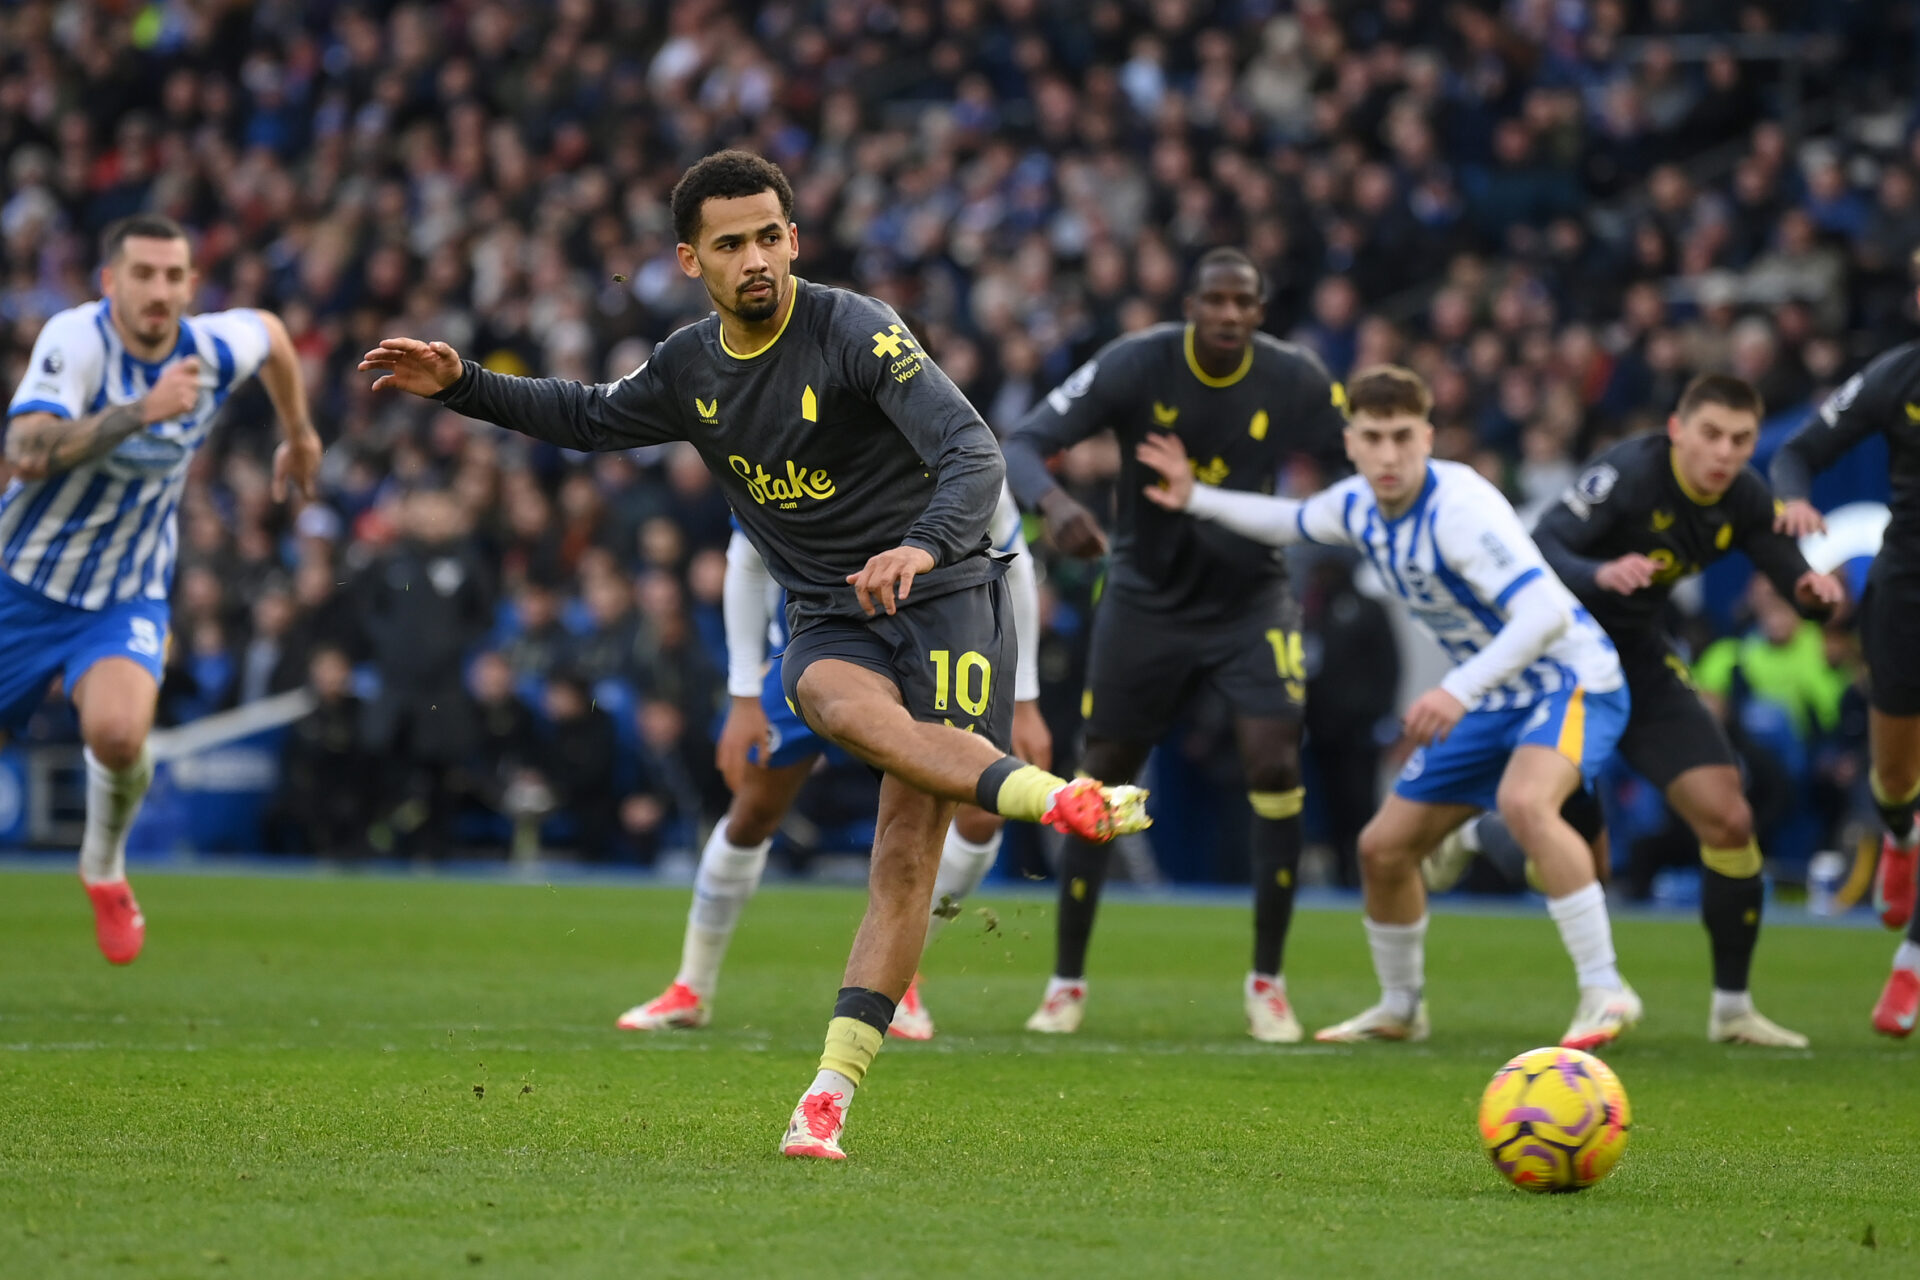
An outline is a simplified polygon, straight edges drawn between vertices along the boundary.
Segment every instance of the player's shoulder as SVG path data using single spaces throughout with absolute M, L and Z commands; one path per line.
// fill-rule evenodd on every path
M 869 345 L 888 337 L 899 339 L 911 336 L 895 309 L 881 299 L 852 290 L 795 278 L 795 285 L 800 291 L 793 323 L 816 336 L 825 345 Z
M 1920 339 L 1893 347 L 1877 356 L 1833 391 L 1820 406 L 1818 416 L 1831 426 L 1865 393 L 1869 404 L 1883 404 L 1890 400 L 1920 395 Z
M 1129 367 L 1160 360 L 1184 361 L 1187 326 L 1179 322 L 1161 322 L 1111 339 L 1096 352 L 1091 362 L 1105 366 Z
M 62 310 L 47 318 L 40 329 L 44 340 L 57 341 L 81 351 L 98 351 L 104 353 L 106 346 L 107 303 L 104 299 L 86 302 Z
M 1626 500 L 1659 492 L 1654 482 L 1670 467 L 1670 445 L 1664 434 L 1650 433 L 1619 442 L 1592 458 L 1582 467 L 1567 491 L 1567 497 L 1591 507 L 1612 500 Z
M 1436 459 L 1428 462 L 1432 493 L 1427 501 L 1438 529 L 1451 525 L 1480 527 L 1501 519 L 1517 519 L 1511 503 L 1501 489 L 1472 466 L 1458 462 Z
M 237 340 L 262 347 L 269 341 L 265 313 L 258 309 L 249 307 L 237 307 L 222 310 L 196 313 L 182 317 L 182 323 L 194 337 L 206 336 L 230 343 Z
M 1254 334 L 1255 370 L 1291 378 L 1304 377 L 1319 381 L 1331 381 L 1330 375 L 1323 361 L 1311 348 L 1262 331 Z

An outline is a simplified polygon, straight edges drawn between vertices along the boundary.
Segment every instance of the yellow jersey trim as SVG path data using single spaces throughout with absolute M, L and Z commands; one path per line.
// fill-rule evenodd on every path
M 761 347 L 750 353 L 739 353 L 732 350 L 726 340 L 724 326 L 721 327 L 719 341 L 723 351 L 732 358 L 739 360 L 748 360 L 763 355 L 780 340 L 792 318 L 797 305 L 797 299 L 803 282 L 797 277 L 790 277 L 791 288 L 787 312 L 773 336 Z
M 1711 506 L 1717 504 L 1724 495 L 1707 495 L 1698 491 L 1691 486 L 1679 469 L 1676 458 L 1670 449 L 1669 459 L 1671 470 L 1677 484 L 1685 496 L 1697 506 Z
M 1235 384 L 1244 378 L 1251 369 L 1254 361 L 1253 342 L 1249 342 L 1240 364 L 1234 372 L 1223 377 L 1215 377 L 1206 373 L 1197 359 L 1195 343 L 1195 327 L 1189 323 L 1185 328 L 1183 345 L 1186 362 L 1193 375 L 1204 385 L 1211 388 L 1224 388 Z

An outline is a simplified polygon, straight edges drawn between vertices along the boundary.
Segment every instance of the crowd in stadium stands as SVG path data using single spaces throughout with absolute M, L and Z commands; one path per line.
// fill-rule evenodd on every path
M 11 389 L 44 317 L 93 295 L 94 236 L 109 219 L 142 208 L 173 215 L 195 232 L 203 309 L 260 305 L 280 312 L 297 344 L 328 448 L 322 501 L 291 517 L 270 503 L 264 460 L 274 438 L 264 395 L 237 395 L 182 507 L 172 662 L 162 713 L 175 722 L 293 687 L 312 687 L 323 704 L 292 736 L 276 826 L 288 847 L 442 848 L 564 813 L 560 839 L 595 855 L 646 859 L 725 806 L 708 742 L 724 700 L 719 606 L 728 508 L 690 449 L 572 457 L 405 398 L 370 395 L 357 354 L 394 332 L 445 340 L 495 369 L 589 380 L 621 378 L 707 301 L 677 267 L 665 195 L 685 164 L 725 144 L 760 149 L 793 176 L 804 274 L 874 292 L 912 315 L 949 373 L 1001 433 L 1107 339 L 1178 314 L 1186 265 L 1208 245 L 1243 244 L 1270 281 L 1269 329 L 1315 349 L 1337 376 L 1379 359 L 1411 363 L 1435 386 L 1440 454 L 1473 462 L 1529 508 L 1551 501 L 1595 448 L 1660 422 L 1690 372 L 1727 368 L 1758 383 L 1771 408 L 1800 406 L 1913 327 L 1904 259 L 1920 238 L 1920 139 L 1902 113 L 1913 39 L 1870 6 L 1656 0 L 1335 3 L 1330 0 L 829 0 L 767 3 L 460 0 L 438 4 L 261 0 L 257 3 L 0 3 L 0 372 Z M 1057 743 L 1071 744 L 1091 570 L 1041 549 L 1048 566 L 1043 676 Z M 1096 498 L 1115 466 L 1111 447 L 1090 442 L 1064 462 L 1074 487 Z M 1837 694 L 1796 685 L 1788 695 L 1809 735 L 1840 725 Z M 1834 102 L 1858 120 L 1892 103 L 1887 130 L 1825 132 Z M 1780 31 L 1821 37 L 1784 62 L 1760 38 Z M 1738 34 L 1753 57 L 1675 37 Z

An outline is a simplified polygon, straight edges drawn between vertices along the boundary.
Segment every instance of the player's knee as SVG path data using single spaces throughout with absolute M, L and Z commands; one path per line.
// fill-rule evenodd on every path
M 139 760 L 146 738 L 147 726 L 131 717 L 109 715 L 87 724 L 84 735 L 87 746 L 97 760 L 109 769 L 120 770 L 131 767 Z
M 1357 842 L 1357 855 L 1364 876 L 1373 877 L 1396 870 L 1408 860 L 1409 852 L 1376 820 L 1367 824 L 1362 830 Z
M 1532 847 L 1533 840 L 1552 824 L 1560 820 L 1560 810 L 1563 799 L 1550 787 L 1531 779 L 1506 778 L 1501 782 L 1496 798 L 1497 810 L 1513 835 L 1525 847 Z
M 999 815 L 987 812 L 973 805 L 964 805 L 957 810 L 953 824 L 961 838 L 973 844 L 985 844 L 999 831 L 1004 821 Z
M 1300 765 L 1297 749 L 1290 749 L 1267 758 L 1248 762 L 1245 771 L 1248 791 L 1256 793 L 1284 793 L 1296 791 L 1301 787 Z
M 1107 785 L 1123 785 L 1131 783 L 1145 756 L 1132 744 L 1120 740 L 1088 740 L 1080 762 L 1078 771 Z
M 1695 833 L 1704 847 L 1722 850 L 1741 850 L 1746 848 L 1754 838 L 1752 811 L 1745 798 L 1736 792 L 1695 816 Z

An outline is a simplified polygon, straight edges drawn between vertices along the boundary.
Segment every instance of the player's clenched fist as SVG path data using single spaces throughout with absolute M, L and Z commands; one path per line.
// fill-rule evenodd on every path
M 429 398 L 451 386 L 463 375 L 464 367 L 458 354 L 448 343 L 428 342 L 403 337 L 383 339 L 377 347 L 365 353 L 357 369 L 382 373 L 371 386 L 375 391 L 392 388 Z
M 1465 715 L 1466 709 L 1462 703 L 1446 690 L 1436 687 L 1421 695 L 1407 710 L 1403 718 L 1403 726 L 1406 738 L 1416 744 L 1426 746 L 1445 739 Z
M 876 603 L 890 615 L 896 613 L 896 603 L 905 601 L 909 597 L 912 580 L 919 574 L 931 571 L 936 566 L 933 556 L 922 548 L 902 545 L 872 557 L 861 571 L 847 576 L 847 581 L 854 586 L 861 607 L 870 616 L 876 615 Z
M 1105 554 L 1108 545 L 1106 537 L 1096 518 L 1062 489 L 1054 489 L 1041 499 L 1040 505 L 1047 522 L 1048 531 L 1062 551 L 1077 558 L 1092 559 Z
M 1623 595 L 1629 595 L 1652 585 L 1659 567 L 1651 557 L 1631 552 L 1609 561 L 1595 572 L 1594 581 L 1601 589 Z
M 141 418 L 148 424 L 161 422 L 184 415 L 194 409 L 200 398 L 200 365 L 197 358 L 189 357 L 169 365 L 163 371 L 141 403 Z

